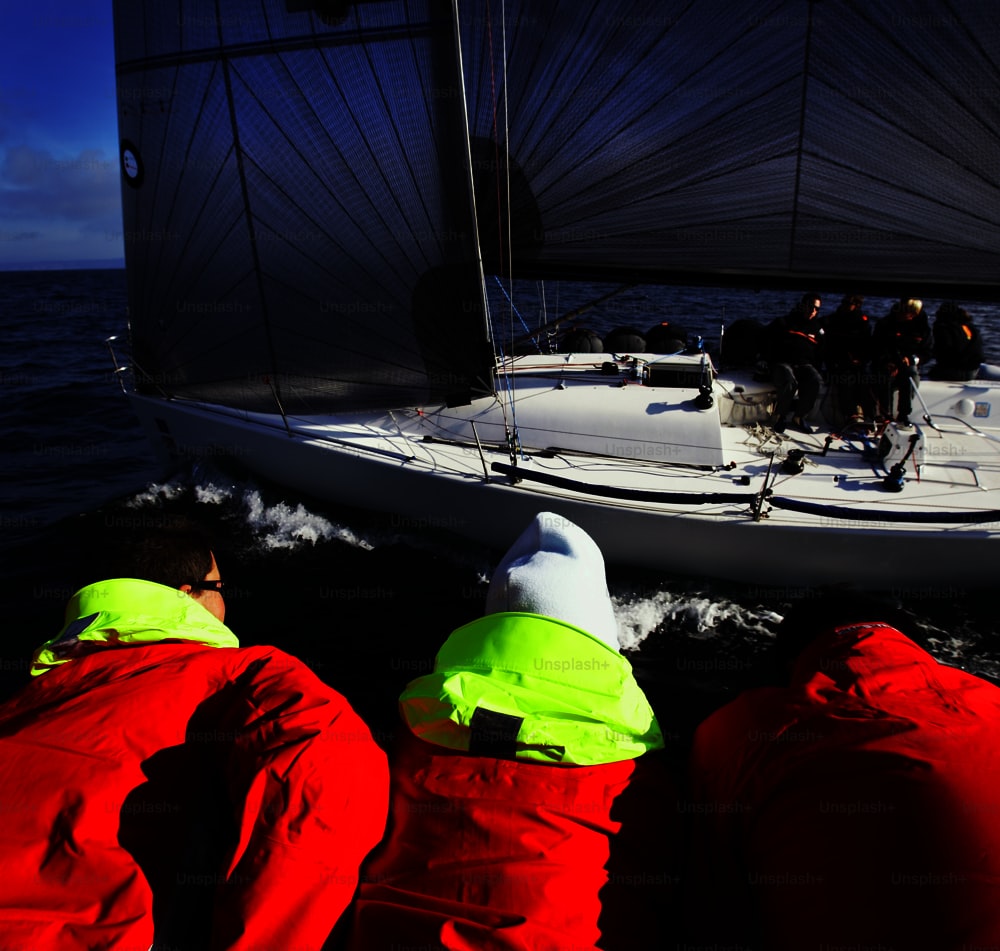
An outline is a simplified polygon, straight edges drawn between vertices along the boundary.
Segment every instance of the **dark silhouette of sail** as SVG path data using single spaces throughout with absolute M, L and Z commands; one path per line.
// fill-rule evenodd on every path
M 462 400 L 482 386 L 490 372 L 479 265 L 502 275 L 879 291 L 960 298 L 995 295 L 1000 248 L 1000 22 L 981 0 L 916 1 L 903 7 L 889 0 L 766 0 L 762 3 L 583 0 L 571 2 L 361 2 L 115 2 L 126 234 L 135 357 L 148 387 L 252 407 L 301 411 L 401 405 L 431 399 Z M 454 22 L 456 9 L 465 89 L 460 81 Z
M 473 224 L 468 150 L 454 22 L 448 2 L 337 4 L 218 2 L 139 3 L 123 0 L 115 8 L 120 127 L 123 143 L 125 231 L 134 360 L 142 389 L 258 409 L 303 413 L 461 399 L 487 387 L 491 362 L 486 344 L 483 291 Z
M 482 5 L 462 23 L 472 136 L 498 135 L 530 185 L 545 242 L 512 249 L 522 273 L 691 283 L 793 286 L 947 289 L 956 296 L 995 294 L 1000 251 L 1000 23 L 994 13 L 973 0 L 900 4 L 887 0 L 763 2 L 584 2 L 507 4 L 506 30 L 496 17 L 486 23 Z M 504 43 L 509 64 L 504 77 L 485 64 L 501 62 Z

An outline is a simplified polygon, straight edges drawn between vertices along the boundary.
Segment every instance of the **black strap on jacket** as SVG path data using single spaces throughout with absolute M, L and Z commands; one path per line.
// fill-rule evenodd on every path
M 512 760 L 516 758 L 517 738 L 524 718 L 477 707 L 471 719 L 470 726 L 471 732 L 469 744 L 469 754 L 483 756 Z

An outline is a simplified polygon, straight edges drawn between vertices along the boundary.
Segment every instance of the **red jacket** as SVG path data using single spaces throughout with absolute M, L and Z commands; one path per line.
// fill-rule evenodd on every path
M 665 946 L 677 926 L 668 908 L 676 882 L 671 824 L 676 818 L 674 787 L 663 762 L 655 756 L 591 766 L 560 766 L 476 756 L 427 744 L 406 733 L 392 762 L 391 834 L 367 864 L 353 919 L 351 951 L 386 951 L 406 947 L 464 951 L 554 951 Z M 621 839 L 623 821 L 634 826 Z M 650 944 L 635 944 L 639 931 Z
M 352 921 L 352 951 L 397 951 L 404 948 L 492 951 L 584 951 L 596 948 L 635 948 L 637 932 L 657 948 L 656 927 L 673 925 L 667 910 L 677 849 L 670 837 L 677 817 L 675 787 L 660 752 L 663 742 L 658 724 L 623 655 L 563 621 L 514 612 L 489 615 L 455 631 L 438 653 L 434 672 L 411 683 L 400 700 L 406 726 L 391 762 L 392 787 L 389 832 L 366 866 Z
M 148 951 L 155 936 L 159 948 L 318 949 L 354 894 L 360 861 L 382 835 L 387 807 L 386 758 L 347 701 L 291 656 L 270 647 L 211 647 L 196 643 L 161 642 L 138 646 L 101 646 L 45 672 L 0 709 L 0 945 L 3 949 Z
M 1000 689 L 977 677 L 941 664 L 895 629 L 873 622 L 847 627 L 816 640 L 797 661 L 790 687 L 750 690 L 708 718 L 695 734 L 691 771 L 692 865 L 695 883 L 692 928 L 708 941 L 735 942 L 772 951 L 796 951 L 840 947 L 876 947 L 948 951 L 1000 945 Z

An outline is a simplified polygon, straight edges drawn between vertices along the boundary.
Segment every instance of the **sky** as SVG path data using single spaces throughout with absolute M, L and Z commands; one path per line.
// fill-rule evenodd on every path
M 112 0 L 33 0 L 5 5 L 0 42 L 0 270 L 87 266 L 122 265 L 123 249 L 114 66 Z

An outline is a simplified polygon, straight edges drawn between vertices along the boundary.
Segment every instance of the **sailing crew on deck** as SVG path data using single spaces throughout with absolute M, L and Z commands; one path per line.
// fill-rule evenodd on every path
M 921 300 L 903 298 L 893 304 L 889 314 L 877 321 L 873 331 L 873 365 L 877 379 L 876 385 L 883 415 L 896 420 L 901 426 L 909 426 L 912 409 L 913 388 L 919 384 L 919 366 L 931 357 L 933 350 L 933 338 L 931 328 Z M 893 407 L 894 394 L 896 398 L 895 411 Z
M 318 679 L 302 662 L 271 646 L 242 647 L 225 623 L 224 585 L 210 543 L 190 525 L 177 523 L 114 541 L 110 565 L 69 600 L 64 629 L 35 653 L 31 682 L 0 707 L 0 768 L 4 821 L 0 826 L 0 947 L 13 949 L 200 948 L 253 951 L 264 948 L 320 949 L 355 892 L 360 862 L 383 834 L 389 798 L 386 757 L 344 697 Z M 97 544 L 89 555 L 103 561 Z
M 491 578 L 484 616 L 454 631 L 438 652 L 433 672 L 410 683 L 399 700 L 403 721 L 398 748 L 391 757 L 392 792 L 389 833 L 365 867 L 349 940 L 352 951 L 383 951 L 403 947 L 441 947 L 554 949 L 633 948 L 638 933 L 653 947 L 665 946 L 669 933 L 658 940 L 657 928 L 669 925 L 670 871 L 666 868 L 677 854 L 669 832 L 676 821 L 676 783 L 665 779 L 660 726 L 619 647 L 619 634 L 599 548 L 581 528 L 556 514 L 540 513 L 509 550 Z
M 789 313 L 772 321 L 766 329 L 765 357 L 770 367 L 771 381 L 779 387 L 771 427 L 777 432 L 783 432 L 789 424 L 787 415 L 792 414 L 791 427 L 807 435 L 813 431 L 806 419 L 814 407 L 822 386 L 820 338 L 823 330 L 819 317 L 821 301 L 818 295 L 807 292 Z
M 1000 778 L 1000 687 L 936 660 L 901 630 L 909 625 L 897 612 L 839 594 L 831 598 L 811 597 L 789 613 L 777 630 L 779 648 L 787 659 L 785 684 L 748 690 L 707 718 L 695 732 L 690 771 L 692 801 L 707 808 L 694 810 L 688 861 L 694 885 L 687 907 L 704 946 L 738 947 L 763 951 L 800 951 L 804 948 L 888 948 L 948 951 L 1000 947 L 1000 809 L 996 793 Z
M 933 351 L 935 362 L 929 372 L 930 378 L 940 380 L 968 381 L 976 378 L 984 358 L 984 349 L 981 335 L 967 310 L 954 302 L 941 303 L 936 313 L 933 328 Z

